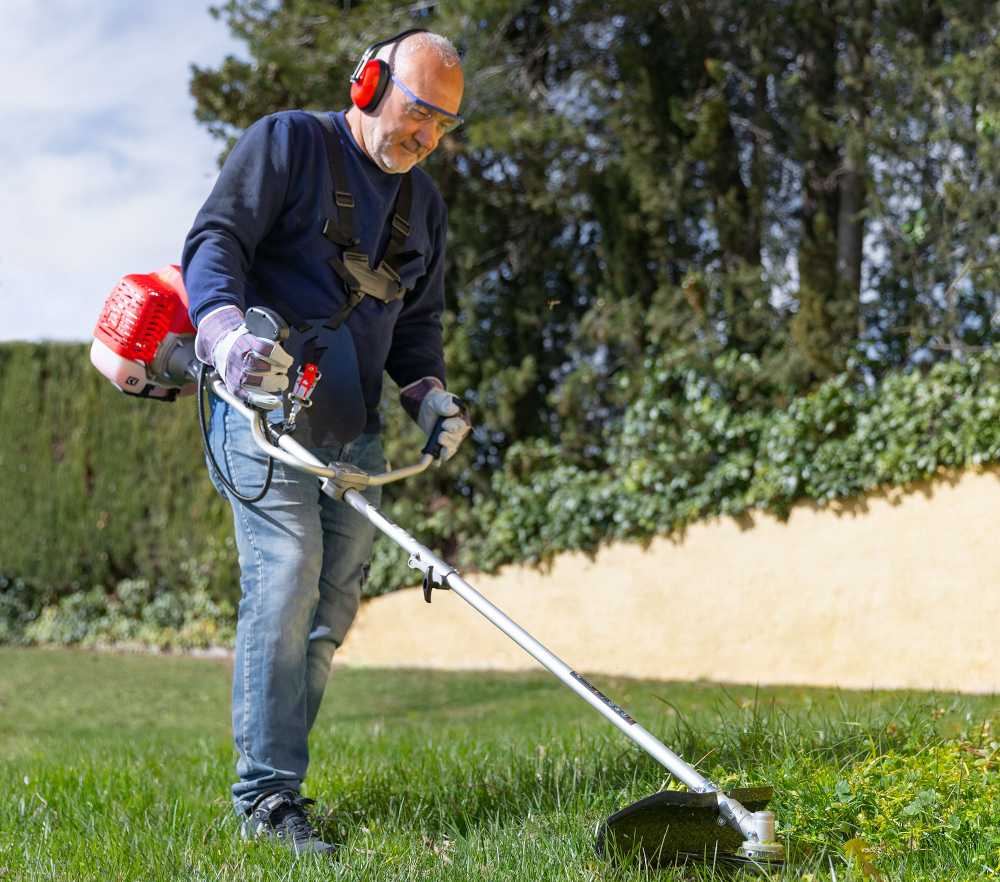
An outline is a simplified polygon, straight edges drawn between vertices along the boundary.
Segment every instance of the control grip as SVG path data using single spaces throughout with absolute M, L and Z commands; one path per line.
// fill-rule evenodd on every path
M 421 452 L 423 455 L 430 454 L 436 460 L 440 457 L 444 449 L 440 442 L 440 437 L 442 433 L 444 421 L 457 416 L 469 422 L 469 411 L 462 399 L 454 395 L 452 397 L 454 403 L 458 405 L 459 409 L 458 413 L 447 416 L 438 416 L 433 428 L 424 447 Z
M 421 453 L 425 455 L 430 454 L 435 460 L 439 458 L 444 449 L 440 442 L 440 437 L 442 433 L 444 421 L 450 417 L 440 416 L 436 420 L 435 424 Z

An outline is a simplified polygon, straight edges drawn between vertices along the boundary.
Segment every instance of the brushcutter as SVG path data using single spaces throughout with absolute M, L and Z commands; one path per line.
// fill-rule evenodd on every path
M 660 791 L 613 813 L 596 827 L 597 853 L 611 860 L 635 857 L 656 868 L 689 860 L 742 864 L 763 871 L 782 867 L 785 849 L 775 838 L 775 816 L 766 807 L 773 793 L 768 787 L 723 791 L 634 720 L 629 713 L 576 672 L 483 596 L 457 570 L 384 515 L 361 494 L 366 487 L 385 485 L 423 473 L 440 455 L 441 418 L 415 464 L 372 475 L 349 463 L 323 462 L 295 439 L 286 426 L 270 424 L 265 413 L 238 400 L 215 375 L 201 372 L 193 352 L 194 329 L 186 321 L 186 298 L 178 275 L 168 269 L 157 274 L 127 277 L 111 294 L 98 323 L 92 357 L 94 364 L 124 392 L 158 400 L 170 400 L 193 389 L 200 370 L 203 384 L 249 421 L 255 442 L 268 457 L 317 477 L 324 493 L 348 505 L 409 554 L 408 565 L 422 574 L 424 600 L 430 604 L 434 590 L 449 590 L 481 614 L 689 789 Z M 255 334 L 281 334 L 280 317 L 257 309 Z

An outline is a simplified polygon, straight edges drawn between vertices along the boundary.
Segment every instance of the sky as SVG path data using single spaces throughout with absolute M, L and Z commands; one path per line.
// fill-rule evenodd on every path
M 208 15 L 209 0 L 0 0 L 0 120 L 0 340 L 89 340 L 105 297 L 124 274 L 151 271 L 179 260 L 185 235 L 217 174 L 216 159 L 223 145 L 194 120 L 194 102 L 187 92 L 191 63 L 216 67 L 227 54 L 244 55 L 224 24 Z

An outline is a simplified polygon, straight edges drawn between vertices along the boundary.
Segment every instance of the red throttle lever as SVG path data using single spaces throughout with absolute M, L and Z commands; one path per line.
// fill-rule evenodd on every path
M 315 363 L 307 362 L 299 367 L 294 387 L 290 395 L 291 406 L 288 418 L 285 424 L 285 431 L 290 433 L 294 431 L 298 414 L 304 408 L 310 407 L 312 403 L 311 398 L 314 389 L 322 375 Z

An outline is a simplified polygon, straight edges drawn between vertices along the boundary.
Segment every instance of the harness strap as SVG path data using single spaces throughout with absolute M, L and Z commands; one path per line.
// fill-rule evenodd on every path
M 409 218 L 412 202 L 412 177 L 410 173 L 403 175 L 393 209 L 389 242 L 384 256 L 377 267 L 371 269 L 368 255 L 356 249 L 360 242 L 356 234 L 353 215 L 354 199 L 348 189 L 341 142 L 327 114 L 313 113 L 322 129 L 331 177 L 337 219 L 327 218 L 321 231 L 327 239 L 344 250 L 341 257 L 334 256 L 328 259 L 329 264 L 343 282 L 347 293 L 347 301 L 325 325 L 334 330 L 342 324 L 367 295 L 386 303 L 402 298 L 407 292 L 402 285 L 398 267 L 419 254 L 416 250 L 403 250 L 411 229 Z
M 340 141 L 327 114 L 314 114 L 322 128 L 334 190 L 334 201 L 338 211 L 338 221 L 332 222 L 329 218 L 324 225 L 324 236 L 345 247 L 352 247 L 360 242 L 354 234 L 353 211 L 355 204 L 352 194 L 347 190 L 347 178 Z M 411 233 L 409 218 L 412 205 L 412 176 L 407 172 L 402 178 L 394 207 L 390 235 L 390 244 L 400 248 Z
M 346 252 L 346 249 L 355 249 L 360 243 L 354 227 L 354 198 L 347 189 L 347 178 L 341 141 L 328 115 L 316 113 L 314 116 L 321 126 L 333 185 L 333 201 L 337 208 L 337 219 L 327 218 L 323 226 L 323 234 L 327 239 L 345 250 L 343 258 L 331 257 L 329 261 L 331 267 L 343 281 L 350 295 L 360 289 L 363 293 L 387 303 L 400 298 L 407 293 L 400 283 L 398 267 L 407 260 L 419 255 L 418 251 L 403 249 L 410 232 L 409 216 L 413 200 L 413 180 L 410 174 L 403 175 L 395 201 L 389 233 L 389 241 L 384 257 L 372 271 L 368 255 L 357 251 Z M 381 284 L 374 279 L 381 275 Z
M 353 211 L 355 204 L 353 196 L 347 188 L 347 177 L 343 162 L 340 144 L 332 123 L 326 114 L 315 113 L 313 115 L 321 125 L 333 189 L 334 202 L 337 210 L 338 220 L 328 218 L 324 224 L 323 233 L 329 240 L 343 247 L 354 247 L 360 243 L 355 234 Z
M 326 322 L 325 326 L 335 331 L 350 315 L 357 306 L 361 303 L 365 296 L 365 292 L 359 288 L 350 290 L 348 297 L 344 304 L 337 313 Z
M 408 172 L 403 177 L 394 208 L 392 223 L 390 248 L 393 245 L 401 247 L 410 234 L 410 225 L 408 219 L 410 215 L 412 200 L 412 183 L 411 176 Z

